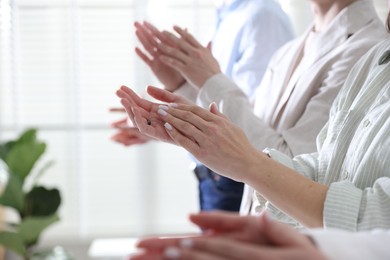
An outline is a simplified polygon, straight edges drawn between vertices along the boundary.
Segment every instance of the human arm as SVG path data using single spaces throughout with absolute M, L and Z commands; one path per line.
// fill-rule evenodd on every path
M 180 105 L 176 107 L 166 107 L 166 114 L 159 117 L 169 124 L 165 124 L 168 133 L 174 142 L 189 151 L 200 161 L 215 171 L 225 176 L 248 184 L 276 206 L 306 226 L 315 227 L 322 226 L 322 216 L 324 202 L 327 190 L 326 186 L 312 181 L 293 170 L 271 159 L 263 153 L 255 149 L 250 143 L 243 132 L 217 111 L 215 105 L 211 107 L 212 113 L 199 107 L 193 106 Z
M 144 252 L 131 258 L 136 260 L 149 259 L 172 259 L 174 253 L 177 257 L 173 259 L 287 259 L 295 258 L 298 259 L 325 259 L 324 255 L 320 252 L 308 237 L 285 225 L 271 220 L 264 214 L 258 217 L 248 216 L 239 216 L 235 214 L 219 212 L 212 212 L 210 213 L 202 213 L 189 216 L 191 221 L 204 230 L 207 230 L 205 234 L 194 237 L 174 238 L 167 238 L 163 239 L 155 238 L 144 239 L 139 242 L 138 247 L 143 249 Z

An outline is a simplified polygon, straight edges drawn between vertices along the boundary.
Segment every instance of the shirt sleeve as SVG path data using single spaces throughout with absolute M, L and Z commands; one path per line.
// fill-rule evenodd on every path
M 199 90 L 194 86 L 193 86 L 187 82 L 183 83 L 178 89 L 173 92 L 178 95 L 186 98 L 191 101 L 195 103 L 196 101 Z
M 384 228 L 389 226 L 390 206 L 390 178 L 386 177 L 383 177 L 376 180 L 372 187 L 369 187 L 362 190 L 357 187 L 352 183 L 348 181 L 344 181 L 332 183 L 329 187 L 325 201 L 324 208 L 324 228 L 339 228 L 352 231 L 374 229 L 372 228 L 382 227 Z
M 262 9 L 262 11 L 255 14 L 246 22 L 241 37 L 240 35 L 241 40 L 239 44 L 239 58 L 233 65 L 231 78 L 246 94 L 249 98 L 253 96 L 257 87 L 260 83 L 267 68 L 269 62 L 274 52 L 280 48 L 284 44 L 293 38 L 292 27 L 280 17 L 273 12 Z
M 262 150 L 267 147 L 274 147 L 277 142 L 275 139 L 282 139 L 281 135 L 278 133 L 261 119 L 254 114 L 253 109 L 253 105 L 242 90 L 229 78 L 222 74 L 217 74 L 208 79 L 202 87 L 199 92 L 197 103 L 206 108 L 213 100 L 218 106 L 220 111 L 230 119 L 235 124 L 239 126 L 243 130 L 254 147 L 260 150 Z M 288 147 L 284 146 L 285 147 L 275 147 L 279 150 L 287 154 L 292 155 Z
M 304 232 L 312 237 L 321 251 L 330 259 L 346 259 L 363 260 L 370 259 L 381 260 L 390 259 L 390 251 L 389 247 L 390 243 L 390 230 L 378 229 L 368 232 L 358 232 L 356 233 L 334 229 L 326 230 L 314 229 Z

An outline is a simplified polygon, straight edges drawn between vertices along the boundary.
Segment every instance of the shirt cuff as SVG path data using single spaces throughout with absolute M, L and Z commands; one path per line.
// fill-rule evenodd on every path
M 174 93 L 186 98 L 191 101 L 195 103 L 199 92 L 199 89 L 198 89 L 187 82 L 186 82 L 179 87 L 179 88 L 174 91 Z
M 218 103 L 221 98 L 223 98 L 223 94 L 222 96 L 221 93 L 229 91 L 230 86 L 232 86 L 236 87 L 235 83 L 222 73 L 221 73 L 214 75 L 207 80 L 200 89 L 199 92 L 197 103 L 203 106 L 207 106 L 212 102 L 214 101 Z
M 358 189 L 351 183 L 347 181 L 342 181 L 331 184 L 328 190 L 325 201 L 324 206 L 324 228 L 338 228 L 346 230 L 355 231 L 357 230 L 357 226 L 359 214 L 360 207 L 363 194 L 362 190 Z

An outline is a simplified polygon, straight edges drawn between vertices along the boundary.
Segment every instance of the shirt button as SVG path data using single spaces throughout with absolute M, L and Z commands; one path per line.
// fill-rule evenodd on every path
M 368 127 L 370 125 L 370 121 L 371 120 L 368 119 L 364 120 L 363 125 L 364 127 Z
M 344 171 L 342 175 L 343 180 L 347 180 L 349 177 L 349 172 L 348 171 Z

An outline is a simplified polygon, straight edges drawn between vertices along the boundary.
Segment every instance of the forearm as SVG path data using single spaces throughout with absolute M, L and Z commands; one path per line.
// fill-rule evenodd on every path
M 249 170 L 243 177 L 243 181 L 248 184 L 274 205 L 304 225 L 310 227 L 323 227 L 323 210 L 326 194 L 328 188 L 324 185 L 317 183 L 306 178 L 297 172 L 273 160 L 262 153 L 258 152 L 254 157 L 250 163 L 251 167 L 245 167 Z

